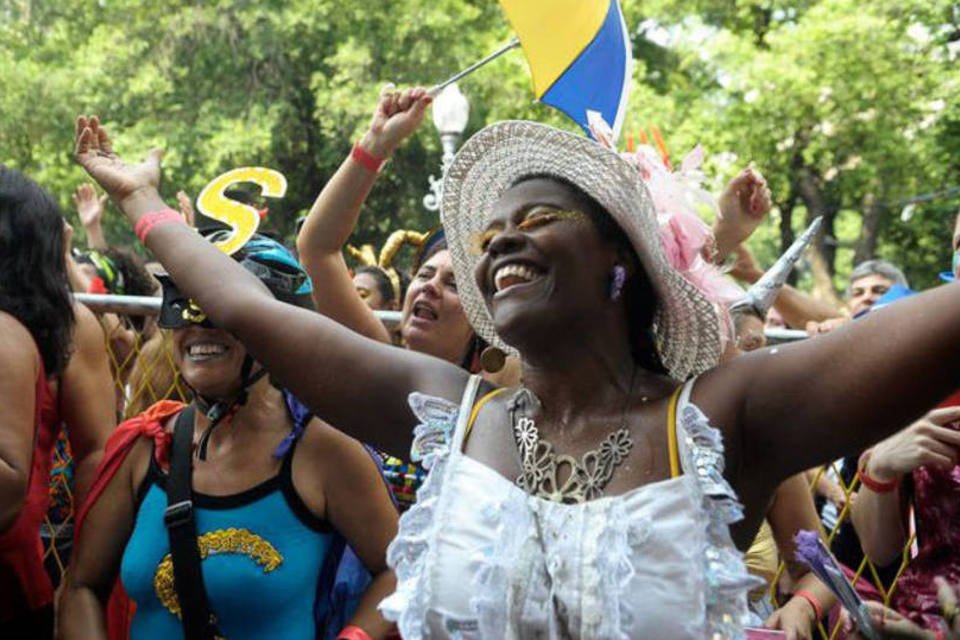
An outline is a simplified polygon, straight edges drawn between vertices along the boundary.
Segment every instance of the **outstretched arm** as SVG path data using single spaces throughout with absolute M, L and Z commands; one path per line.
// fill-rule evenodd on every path
M 738 443 L 740 459 L 733 474 L 735 482 L 748 490 L 752 481 L 769 488 L 782 478 L 827 460 L 861 450 L 913 421 L 960 385 L 960 286 L 952 283 L 873 312 L 824 336 L 794 344 L 761 350 L 741 357 L 705 375 L 694 394 L 718 425 L 734 426 L 730 437 Z
M 262 283 L 255 277 L 184 224 L 169 222 L 155 226 L 146 237 L 147 246 L 168 270 L 180 289 L 198 303 L 214 324 L 237 335 L 257 361 L 263 364 L 278 380 L 323 419 L 355 437 L 396 455 L 408 455 L 414 417 L 407 404 L 407 396 L 415 390 L 455 401 L 459 399 L 468 375 L 456 366 L 431 357 L 366 339 L 318 314 L 276 301 Z M 113 151 L 109 137 L 96 118 L 79 117 L 77 123 L 76 159 L 106 191 L 134 225 L 148 213 L 168 209 L 158 194 L 160 152 L 154 150 L 142 165 L 128 166 Z
M 343 248 L 356 225 L 361 207 L 373 187 L 377 174 L 350 154 L 326 185 L 312 207 L 297 238 L 297 246 L 300 259 L 311 278 L 320 285 L 313 288 L 313 300 L 318 311 L 361 334 L 384 343 L 391 343 L 390 334 L 356 292 L 342 253 Z M 381 96 L 368 131 L 358 144 L 362 150 L 379 159 L 388 159 L 398 146 L 417 129 L 431 100 L 424 89 L 419 88 L 402 92 L 385 91 Z

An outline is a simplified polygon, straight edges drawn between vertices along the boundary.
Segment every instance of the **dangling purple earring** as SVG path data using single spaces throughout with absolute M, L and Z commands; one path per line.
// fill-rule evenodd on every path
M 612 301 L 616 301 L 621 298 L 626 280 L 627 273 L 624 266 L 618 264 L 613 267 L 613 273 L 610 288 L 609 296 Z

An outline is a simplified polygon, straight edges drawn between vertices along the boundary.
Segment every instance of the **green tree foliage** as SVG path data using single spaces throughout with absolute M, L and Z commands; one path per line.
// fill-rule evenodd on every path
M 380 0 L 207 1 L 150 3 L 139 0 L 0 0 L 0 162 L 21 168 L 52 190 L 68 210 L 69 194 L 84 176 L 70 161 L 71 121 L 78 112 L 99 113 L 112 129 L 124 154 L 135 158 L 154 145 L 166 148 L 164 192 L 170 202 L 179 188 L 194 194 L 219 173 L 238 166 L 261 165 L 281 170 L 291 185 L 285 198 L 271 202 L 267 228 L 286 237 L 363 130 L 382 84 L 432 84 L 506 42 L 512 34 L 497 4 L 491 0 L 435 0 L 429 3 Z M 717 188 L 747 162 L 754 161 L 770 180 L 778 208 L 751 243 L 762 261 L 767 264 L 812 215 L 826 215 L 828 239 L 820 245 L 828 272 L 841 287 L 854 259 L 878 255 L 900 262 L 917 284 L 928 287 L 948 260 L 949 236 L 959 197 L 940 197 L 919 203 L 909 223 L 899 220 L 902 208 L 918 194 L 941 192 L 960 184 L 960 76 L 957 66 L 960 11 L 952 0 L 622 0 L 635 51 L 635 80 L 625 132 L 634 135 L 653 124 L 663 131 L 675 159 L 701 141 L 708 150 L 707 172 Z M 355 241 L 379 243 L 392 228 L 432 228 L 437 218 L 422 207 L 428 175 L 439 172 L 440 142 L 429 123 L 394 157 L 370 198 Z M 561 115 L 534 102 L 525 60 L 514 51 L 461 83 L 472 104 L 468 133 L 501 118 L 531 118 L 574 129 Z M 107 233 L 117 242 L 130 242 L 130 234 L 113 215 Z

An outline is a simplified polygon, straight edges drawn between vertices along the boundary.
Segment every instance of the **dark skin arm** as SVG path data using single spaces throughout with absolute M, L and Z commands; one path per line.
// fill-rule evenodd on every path
M 122 555 L 134 526 L 136 490 L 146 474 L 152 449 L 150 441 L 142 438 L 131 451 L 88 514 L 75 547 L 58 601 L 57 636 L 60 640 L 83 639 L 107 639 L 105 612 L 107 601 L 119 571 Z
M 728 475 L 747 509 L 747 520 L 734 530 L 740 543 L 747 544 L 773 488 L 784 478 L 813 465 L 864 448 L 910 423 L 959 386 L 960 326 L 955 319 L 960 311 L 960 287 L 949 284 L 887 307 L 815 340 L 749 353 L 704 375 L 694 390 L 694 400 L 718 426 L 726 426 Z
M 85 307 L 78 304 L 73 307 L 76 320 L 73 338 L 73 353 L 60 381 L 60 405 L 63 418 L 68 427 L 68 436 L 76 465 L 75 501 L 78 505 L 82 502 L 103 452 L 103 448 L 110 434 L 116 426 L 115 391 L 102 329 L 94 314 Z
M 725 430 L 728 475 L 747 509 L 747 520 L 734 533 L 742 548 L 751 540 L 775 487 L 786 477 L 848 451 L 859 450 L 906 424 L 957 387 L 960 382 L 960 290 L 958 283 L 912 297 L 817 340 L 752 353 L 705 373 L 694 392 L 694 400 L 716 424 Z M 467 374 L 448 363 L 363 339 L 317 315 L 276 302 L 254 277 L 184 226 L 170 223 L 153 228 L 146 244 L 169 269 L 180 288 L 196 300 L 215 324 L 238 335 L 252 354 L 320 416 L 357 437 L 393 452 L 404 453 L 414 419 L 406 404 L 408 393 L 416 390 L 453 401 L 459 400 Z M 155 190 L 159 179 L 159 152 L 139 166 L 127 166 L 114 154 L 108 136 L 96 120 L 80 118 L 77 124 L 77 159 L 135 224 L 144 214 L 166 207 Z M 230 283 L 230 295 L 223 295 L 225 283 Z M 368 389 L 377 389 L 373 402 Z
M 186 225 L 169 223 L 157 226 L 147 236 L 147 246 L 168 269 L 178 286 L 192 297 L 216 325 L 237 335 L 254 358 L 319 416 L 359 439 L 396 455 L 407 456 L 415 421 L 406 399 L 413 390 L 458 401 L 468 374 L 451 363 L 364 338 L 320 315 L 276 301 L 260 281 L 233 260 L 218 251 Z M 107 134 L 95 118 L 78 118 L 76 158 L 135 224 L 143 215 L 167 208 L 157 192 L 160 154 L 155 150 L 142 165 L 128 166 L 114 154 Z M 368 390 L 377 389 L 375 402 Z M 228 282 L 230 295 L 223 295 Z
M 35 426 L 36 390 L 40 356 L 29 331 L 12 316 L 0 311 L 0 361 L 3 365 L 3 373 L 0 377 L 0 401 L 4 409 L 0 413 L 0 534 L 6 532 L 16 521 L 24 504 L 28 487 L 33 456 Z
M 378 603 L 395 589 L 396 581 L 393 573 L 386 565 L 386 548 L 397 532 L 398 515 L 376 464 L 360 443 L 318 420 L 313 420 L 298 447 L 294 459 L 293 476 L 296 489 L 314 513 L 330 522 L 346 539 L 373 576 L 373 581 L 367 589 L 350 623 L 360 627 L 375 638 L 385 637 L 394 625 L 382 618 L 377 610 Z

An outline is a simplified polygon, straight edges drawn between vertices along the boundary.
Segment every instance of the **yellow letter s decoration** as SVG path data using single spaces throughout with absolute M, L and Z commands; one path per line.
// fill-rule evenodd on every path
M 252 182 L 260 185 L 262 196 L 279 198 L 285 195 L 287 184 L 285 177 L 277 171 L 261 167 L 244 167 L 231 170 L 214 179 L 201 192 L 197 201 L 198 208 L 206 216 L 229 225 L 232 231 L 226 239 L 215 245 L 226 254 L 231 255 L 249 241 L 256 232 L 260 222 L 259 212 L 253 207 L 233 200 L 224 196 L 224 191 L 234 184 L 242 182 Z

